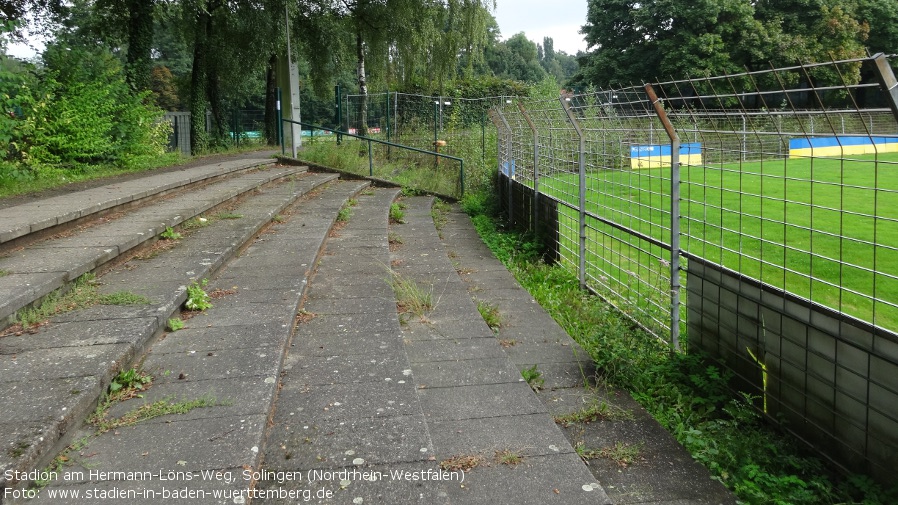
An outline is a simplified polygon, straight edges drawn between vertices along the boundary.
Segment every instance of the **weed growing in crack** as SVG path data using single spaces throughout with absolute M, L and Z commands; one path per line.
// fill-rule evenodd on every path
M 152 303 L 147 297 L 126 291 L 122 291 L 100 296 L 97 302 L 102 305 L 116 305 L 120 306 L 137 305 L 144 305 Z
M 180 228 L 184 231 L 192 231 L 203 228 L 211 224 L 210 220 L 204 217 L 200 216 L 195 217 L 181 223 Z
M 53 482 L 52 475 L 60 475 L 63 467 L 69 460 L 69 453 L 80 451 L 86 447 L 91 437 L 89 436 L 84 436 L 70 444 L 43 469 L 42 475 L 51 477 L 46 479 L 35 479 L 34 484 L 37 488 L 41 488 L 45 487 Z
M 150 375 L 142 371 L 138 371 L 135 367 L 130 369 L 121 371 L 114 377 L 109 386 L 109 392 L 111 396 L 121 391 L 126 391 L 130 390 L 137 391 L 141 391 L 151 384 L 153 379 Z
M 403 313 L 411 313 L 419 317 L 423 318 L 425 314 L 434 308 L 434 300 L 433 285 L 425 286 L 421 286 L 413 280 L 406 278 L 395 272 L 391 272 L 391 276 L 390 283 L 396 296 L 398 312 Z
M 16 318 L 16 323 L 25 329 L 39 325 L 55 315 L 100 304 L 105 305 L 136 305 L 149 304 L 150 300 L 145 297 L 125 291 L 104 295 L 98 293 L 98 282 L 93 274 L 87 273 L 76 279 L 66 291 L 59 289 L 50 294 L 36 307 L 19 311 Z
M 185 306 L 188 310 L 199 311 L 203 311 L 213 307 L 209 295 L 204 288 L 208 283 L 208 279 L 204 279 L 200 282 L 195 281 L 187 287 L 187 298 L 185 302 Z
M 404 210 L 407 207 L 404 203 L 395 202 L 390 205 L 389 211 L 389 219 L 390 223 L 395 224 L 405 224 L 404 217 L 405 217 Z
M 502 323 L 502 319 L 497 306 L 496 305 L 482 300 L 477 300 L 477 307 L 480 314 L 486 324 L 494 331 L 498 331 Z
M 504 450 L 496 451 L 495 456 L 496 463 L 512 466 L 514 466 L 522 462 L 524 458 L 520 453 L 513 451 L 509 449 Z
M 433 220 L 435 227 L 438 232 L 441 232 L 443 228 L 448 221 L 448 214 L 451 209 L 450 205 L 444 201 L 438 198 L 435 198 L 431 211 L 431 216 Z
M 173 401 L 170 397 L 140 406 L 115 419 L 100 419 L 95 426 L 100 433 L 126 426 L 131 426 L 154 418 L 172 414 L 186 414 L 195 409 L 216 406 L 222 404 L 213 398 L 202 398 L 191 400 Z
M 481 461 L 480 457 L 476 455 L 460 455 L 458 456 L 454 456 L 445 460 L 441 461 L 439 465 L 442 470 L 447 471 L 461 471 L 468 472 L 479 465 Z
M 339 210 L 336 218 L 337 222 L 348 222 L 352 214 L 352 207 L 348 205 L 345 205 Z
M 521 375 L 531 388 L 535 391 L 539 391 L 543 386 L 545 382 L 541 371 L 538 370 L 538 365 L 534 364 L 531 368 L 528 368 L 521 371 Z
M 598 421 L 609 420 L 631 420 L 635 417 L 632 411 L 622 409 L 611 405 L 604 401 L 597 400 L 584 407 L 579 410 L 566 414 L 553 416 L 556 423 L 566 427 L 572 424 L 579 423 L 587 424 Z
M 626 467 L 633 464 L 639 459 L 642 448 L 644 445 L 643 443 L 635 444 L 629 444 L 622 442 L 618 442 L 611 446 L 604 447 L 597 452 L 596 456 L 606 459 L 612 460 L 622 467 Z
M 169 226 L 160 234 L 160 238 L 166 240 L 178 240 L 182 238 L 182 234 L 177 232 L 170 226 Z
M 172 332 L 174 332 L 184 328 L 185 324 L 183 320 L 179 318 L 170 318 L 167 322 L 167 329 Z

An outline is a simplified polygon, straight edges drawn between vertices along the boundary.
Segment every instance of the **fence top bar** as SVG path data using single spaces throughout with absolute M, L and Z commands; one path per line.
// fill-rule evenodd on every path
M 859 110 L 849 109 L 799 109 L 782 111 L 780 110 L 736 110 L 732 111 L 703 109 L 700 113 L 694 112 L 684 112 L 673 110 L 667 112 L 670 117 L 691 117 L 695 116 L 704 117 L 709 117 L 732 116 L 736 117 L 751 116 L 800 116 L 823 115 L 837 115 L 842 114 L 857 115 L 859 112 L 863 114 L 884 113 L 891 113 L 891 109 L 885 108 L 867 108 Z
M 656 83 L 658 85 L 669 85 L 687 82 L 717 80 L 721 80 L 740 77 L 753 76 L 768 74 L 772 72 L 778 72 L 804 70 L 817 67 L 828 66 L 836 64 L 843 64 L 873 61 L 877 55 L 881 53 L 872 56 L 824 62 L 800 64 L 795 66 L 788 67 L 774 68 L 764 70 L 750 71 L 734 74 L 727 74 L 716 76 L 710 76 L 698 78 L 690 78 L 679 80 L 664 81 Z
M 824 86 L 820 87 L 810 86 L 806 88 L 780 89 L 735 93 L 724 93 L 709 95 L 694 95 L 686 96 L 682 95 L 664 98 L 666 102 L 686 101 L 710 99 L 733 98 L 744 98 L 753 96 L 786 94 L 796 94 L 805 93 L 811 90 L 820 91 L 842 90 L 849 89 L 874 88 L 878 88 L 878 84 L 859 84 L 848 86 Z
M 458 157 L 412 147 L 372 138 L 353 134 L 330 128 L 305 122 L 292 120 L 285 118 L 281 120 L 284 122 L 296 124 L 313 129 L 319 129 L 367 141 L 409 150 L 420 153 L 437 156 L 443 158 L 454 160 L 463 163 L 463 159 Z
M 509 98 L 504 96 L 491 96 L 472 98 L 455 97 L 450 95 L 431 95 L 415 94 L 387 91 L 389 92 L 369 93 L 367 94 L 369 98 L 373 96 L 394 95 L 399 95 L 411 97 L 416 97 L 429 99 L 442 97 L 460 101 L 481 102 L 483 101 L 498 100 Z M 345 94 L 344 97 L 349 98 L 361 97 L 366 95 L 358 94 Z

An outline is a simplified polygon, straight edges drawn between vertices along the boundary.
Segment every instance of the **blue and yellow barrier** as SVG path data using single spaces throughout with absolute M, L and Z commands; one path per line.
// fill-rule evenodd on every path
M 873 154 L 891 152 L 898 152 L 898 137 L 876 136 L 831 136 L 829 137 L 814 137 L 794 138 L 790 140 L 789 151 L 789 158 L 840 156 L 864 154 Z
M 664 145 L 634 145 L 630 147 L 631 168 L 636 169 L 651 168 L 670 167 L 671 163 L 671 156 L 672 148 L 670 144 Z M 701 143 L 685 143 L 680 145 L 679 154 L 679 160 L 681 165 L 702 165 Z

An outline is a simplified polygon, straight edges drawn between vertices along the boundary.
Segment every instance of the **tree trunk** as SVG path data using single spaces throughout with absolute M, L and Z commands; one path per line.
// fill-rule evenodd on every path
M 126 75 L 129 85 L 136 91 L 142 91 L 150 89 L 151 53 L 153 38 L 153 26 L 154 22 L 153 15 L 155 0 L 128 0 L 129 21 L 128 32 L 128 49 L 126 57 L 127 67 Z
M 196 14 L 196 22 L 193 61 L 190 88 L 190 98 L 191 128 L 190 133 L 192 154 L 196 155 L 208 148 L 208 138 L 206 134 L 206 79 L 208 54 L 208 31 L 212 16 L 206 11 L 199 9 Z
M 265 133 L 268 145 L 276 145 L 279 143 L 277 118 L 276 90 L 277 86 L 276 77 L 277 55 L 273 53 L 269 59 L 266 74 L 266 91 L 265 114 Z
M 361 96 L 360 113 L 360 121 L 359 134 L 366 137 L 368 133 L 368 125 L 367 121 L 368 109 L 368 90 L 365 72 L 365 64 L 364 43 L 359 29 L 356 35 L 358 65 L 357 70 L 358 74 L 359 92 Z
M 220 89 L 220 77 L 219 66 L 216 58 L 213 58 L 208 65 L 207 74 L 207 88 L 206 92 L 211 112 L 211 137 L 216 146 L 225 147 L 228 141 L 228 133 L 227 121 L 224 114 L 223 105 Z M 210 29 L 209 34 L 211 39 L 212 26 L 210 16 Z

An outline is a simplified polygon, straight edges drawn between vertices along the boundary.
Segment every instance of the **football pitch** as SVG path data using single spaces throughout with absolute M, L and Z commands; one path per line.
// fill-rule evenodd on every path
M 711 166 L 682 166 L 680 177 L 680 226 L 681 248 L 688 253 L 825 306 L 896 332 L 898 327 L 898 291 L 898 153 L 837 158 L 796 158 Z M 670 168 L 634 170 L 592 170 L 587 175 L 587 211 L 600 218 L 614 222 L 669 245 L 670 241 Z M 645 276 L 657 271 L 658 258 L 665 258 L 664 249 L 634 238 L 594 218 L 588 218 L 587 263 L 600 265 L 602 275 L 614 278 L 618 286 L 631 285 L 630 275 Z M 541 190 L 575 207 L 578 200 L 578 175 L 570 173 L 557 173 L 540 179 Z M 562 256 L 577 254 L 577 210 L 561 206 L 559 219 L 569 224 L 560 226 Z M 563 258 L 576 265 L 576 257 Z

